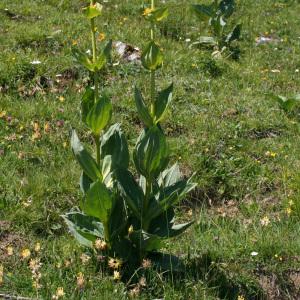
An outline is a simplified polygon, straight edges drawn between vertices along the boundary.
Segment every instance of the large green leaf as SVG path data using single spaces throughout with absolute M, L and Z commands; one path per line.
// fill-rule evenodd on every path
M 78 49 L 76 48 L 72 48 L 72 53 L 77 62 L 83 66 L 87 69 L 92 72 L 94 72 L 94 65 L 91 59 L 86 54 L 82 52 Z
M 89 190 L 90 186 L 93 182 L 83 170 L 80 177 L 80 188 L 83 194 L 85 195 L 87 192 Z
M 142 95 L 140 91 L 140 90 L 135 87 L 135 102 L 137 109 L 138 115 L 140 119 L 144 124 L 147 127 L 152 127 L 153 125 L 153 120 L 145 103 Z
M 235 40 L 238 40 L 240 38 L 241 30 L 241 24 L 237 24 L 234 28 L 227 36 L 225 41 L 226 43 L 230 43 Z
M 83 9 L 84 14 L 88 19 L 92 19 L 96 17 L 101 15 L 102 13 L 103 6 L 99 3 L 97 1 L 94 5 L 92 4 L 89 6 Z
M 86 120 L 87 116 L 92 109 L 95 103 L 95 93 L 93 89 L 88 86 L 85 90 L 85 91 L 82 97 L 81 104 L 81 117 L 83 122 L 86 123 Z
M 155 122 L 156 124 L 161 121 L 164 116 L 169 105 L 172 99 L 173 86 L 173 82 L 170 86 L 160 92 L 159 92 L 154 104 L 154 110 Z
M 94 183 L 93 183 L 88 191 L 86 195 L 85 201 L 83 205 L 84 212 L 88 215 L 91 216 L 98 218 L 102 223 L 107 223 L 112 209 L 113 203 L 113 197 L 112 197 L 110 192 L 102 182 L 98 181 Z
M 181 177 L 181 174 L 179 168 L 179 166 L 176 162 L 172 167 L 165 170 L 161 173 L 158 179 L 158 184 L 163 187 L 171 186 L 172 185 L 179 181 Z
M 143 131 L 138 140 L 133 153 L 133 159 L 136 167 L 140 174 L 144 175 L 147 178 L 155 178 L 166 166 L 168 162 L 168 157 L 169 153 L 167 144 L 166 139 L 160 128 L 153 126 L 148 131 Z
M 101 97 L 101 98 L 97 100 L 90 112 L 88 114 L 86 118 L 86 122 L 89 127 L 92 131 L 95 136 L 99 136 L 102 130 L 107 126 L 110 121 L 112 114 L 112 105 L 110 101 L 107 97 Z
M 142 190 L 138 184 L 135 180 L 133 176 L 128 170 L 124 169 L 116 169 L 114 173 L 115 178 L 118 184 L 118 189 L 119 187 L 120 191 L 125 198 L 125 200 L 132 212 L 137 218 L 141 218 L 142 206 L 143 208 L 144 195 Z
M 151 12 L 145 15 L 145 18 L 153 22 L 159 22 L 166 18 L 167 18 L 169 13 L 168 8 L 158 8 L 151 11 Z
M 129 164 L 129 154 L 128 145 L 125 137 L 122 131 L 119 123 L 116 123 L 109 128 L 103 135 L 101 138 L 101 143 L 100 147 L 101 159 L 104 159 L 106 155 L 111 155 L 111 168 L 110 172 L 116 168 L 116 167 L 121 168 L 127 169 Z
M 158 250 L 164 245 L 163 240 L 159 236 L 151 234 L 142 230 L 137 230 L 130 234 L 130 240 L 135 244 L 136 248 L 140 249 L 143 251 L 154 251 Z
M 93 247 L 94 241 L 98 238 L 104 238 L 104 232 L 103 225 L 93 217 L 87 216 L 79 212 L 71 212 L 62 216 L 64 219 L 70 231 L 78 241 L 81 244 L 88 247 Z
M 221 13 L 225 18 L 229 18 L 233 13 L 235 8 L 235 1 L 233 0 L 223 0 L 220 2 L 219 9 Z
M 191 6 L 193 11 L 196 12 L 197 16 L 202 20 L 208 20 L 208 19 L 213 17 L 214 16 L 214 12 L 212 6 L 205 5 L 199 4 L 192 4 Z
M 101 179 L 102 177 L 99 169 L 97 164 L 93 158 L 80 142 L 75 130 L 72 130 L 71 143 L 72 150 L 75 156 L 75 157 L 81 166 L 83 170 L 90 179 L 94 181 L 97 181 L 97 179 Z
M 151 41 L 146 47 L 141 56 L 142 63 L 145 68 L 153 71 L 161 67 L 163 60 L 163 55 L 161 51 L 159 46 L 153 41 Z

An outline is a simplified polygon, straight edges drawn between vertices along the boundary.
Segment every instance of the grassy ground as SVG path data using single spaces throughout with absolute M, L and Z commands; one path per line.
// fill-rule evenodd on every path
M 170 242 L 167 250 L 186 259 L 186 273 L 174 277 L 151 270 L 147 272 L 146 284 L 139 296 L 140 299 L 238 299 L 296 299 L 300 298 L 300 200 L 299 109 L 286 114 L 267 93 L 290 95 L 297 93 L 300 82 L 300 34 L 299 3 L 293 0 L 237 1 L 238 7 L 232 19 L 243 23 L 242 40 L 238 43 L 242 54 L 239 60 L 212 60 L 210 50 L 189 49 L 185 39 L 194 39 L 206 29 L 188 10 L 190 0 L 176 1 L 166 1 L 171 10 L 169 20 L 160 26 L 161 43 L 166 54 L 166 62 L 157 80 L 162 86 L 171 81 L 175 82 L 175 95 L 171 112 L 164 124 L 173 152 L 173 160 L 179 160 L 184 174 L 196 173 L 199 189 L 177 210 L 182 219 L 195 217 L 197 223 L 184 236 Z M 80 248 L 68 233 L 60 215 L 79 203 L 80 195 L 78 186 L 79 170 L 69 148 L 69 129 L 74 126 L 82 136 L 85 132 L 79 120 L 80 93 L 88 78 L 88 74 L 74 64 L 70 52 L 71 44 L 77 43 L 81 49 L 88 49 L 88 25 L 79 12 L 85 1 L 47 0 L 24 0 L 14 1 L 2 0 L 0 4 L 0 218 L 0 262 L 5 268 L 0 292 L 50 300 L 58 287 L 64 287 L 65 299 L 127 299 L 131 283 L 114 283 L 112 278 L 96 270 L 93 259 L 82 264 L 81 256 L 85 249 Z M 143 87 L 148 74 L 138 66 L 119 61 L 102 76 L 105 92 L 112 96 L 114 107 L 114 119 L 121 122 L 132 147 L 139 129 L 132 97 L 134 84 Z M 97 25 L 100 32 L 105 32 L 107 37 L 125 42 L 142 48 L 147 40 L 146 24 L 141 15 L 143 1 L 134 0 L 124 1 L 111 0 L 105 2 L 105 14 Z M 28 261 L 20 258 L 20 251 L 29 247 L 32 257 L 41 258 L 41 288 L 37 294 L 33 286 Z M 255 39 L 260 36 L 274 37 L 278 42 L 256 46 Z M 85 276 L 86 286 L 81 292 L 76 288 L 76 277 L 80 271 Z M 8 246 L 13 246 L 14 255 L 7 255 Z M 35 243 L 40 243 L 41 251 L 34 252 Z M 83 136 L 87 144 L 92 142 L 88 136 Z M 30 64 L 37 59 L 41 64 Z

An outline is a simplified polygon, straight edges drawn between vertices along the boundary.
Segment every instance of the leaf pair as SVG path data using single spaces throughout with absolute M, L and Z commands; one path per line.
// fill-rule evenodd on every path
M 106 63 L 109 59 L 112 46 L 112 41 L 109 41 L 103 50 L 101 54 L 97 57 L 95 61 L 94 61 L 90 58 L 88 54 L 84 53 L 77 48 L 72 48 L 72 53 L 77 62 L 83 66 L 88 70 L 92 72 L 97 72 L 103 68 Z
M 161 67 L 163 62 L 163 55 L 161 50 L 158 44 L 157 45 L 154 41 L 150 41 L 152 42 L 149 42 L 142 54 L 141 57 L 142 64 L 147 70 L 154 71 Z
M 146 9 L 144 13 L 145 18 L 150 21 L 155 23 L 159 22 L 168 17 L 169 13 L 168 8 L 158 8 L 153 10 L 151 9 Z
M 153 104 L 153 115 L 150 113 L 146 105 L 142 95 L 140 91 L 136 88 L 135 89 L 135 102 L 140 120 L 144 123 L 145 126 L 149 128 L 157 124 L 162 120 L 166 113 L 168 107 L 172 99 L 173 88 L 173 84 L 172 83 L 169 87 L 159 92 Z

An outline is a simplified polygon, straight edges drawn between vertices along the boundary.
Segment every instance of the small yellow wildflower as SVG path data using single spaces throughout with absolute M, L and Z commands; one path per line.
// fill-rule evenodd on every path
M 0 118 L 4 118 L 6 115 L 7 114 L 6 111 L 1 111 L 0 114 Z
M 85 281 L 84 276 L 82 272 L 79 272 L 77 275 L 77 286 L 79 289 L 83 289 L 84 285 L 85 285 Z
M 128 228 L 128 233 L 129 235 L 133 233 L 134 230 L 133 225 L 129 225 L 131 226 Z
M 30 250 L 26 248 L 27 249 L 23 249 L 21 253 L 21 257 L 24 259 L 29 258 L 31 254 Z
M 261 225 L 264 226 L 268 226 L 270 222 L 269 218 L 270 217 L 267 216 L 263 217 L 260 221 Z
M 96 239 L 95 244 L 95 248 L 98 250 L 102 250 L 102 251 L 107 249 L 107 243 L 104 241 L 100 239 Z
M 39 259 L 31 259 L 29 263 L 29 267 L 31 270 L 31 271 L 36 273 L 40 268 L 41 267 L 41 263 L 40 263 Z
M 66 268 L 70 266 L 71 265 L 71 261 L 69 260 L 65 260 L 64 264 Z
M 63 147 L 66 148 L 68 144 L 66 143 L 68 142 L 63 142 Z
M 73 47 L 74 46 L 78 44 L 78 41 L 77 40 L 73 40 L 72 43 Z
M 108 261 L 108 266 L 113 269 L 117 269 L 121 267 L 122 265 L 122 261 L 120 259 L 114 258 L 110 258 L 109 263 Z
M 13 254 L 13 247 L 12 246 L 8 246 L 6 249 L 7 253 L 8 256 L 12 256 Z
M 287 207 L 285 211 L 286 211 L 287 215 L 290 215 L 292 213 L 292 209 L 289 207 Z
M 45 133 L 49 133 L 51 131 L 51 127 L 49 122 L 46 122 L 44 125 L 44 131 Z
M 63 287 L 58 287 L 56 291 L 55 295 L 51 296 L 53 297 L 51 298 L 56 300 L 62 297 L 64 297 L 65 294 L 64 291 Z
M 101 32 L 102 33 L 99 33 L 98 39 L 101 43 L 101 41 L 105 40 L 106 36 L 105 33 Z
M 38 122 L 36 120 L 33 124 L 33 128 L 35 132 L 40 131 L 40 127 Z
M 239 295 L 237 299 L 238 300 L 245 300 L 244 296 L 240 295 Z
M 118 271 L 114 271 L 114 275 L 113 276 L 114 280 L 119 281 L 121 278 L 120 272 Z
M 35 252 L 39 252 L 41 250 L 41 246 L 39 242 L 38 241 L 35 245 L 35 249 L 34 247 Z
M 295 205 L 294 204 L 294 201 L 292 200 L 291 200 L 287 203 L 291 206 Z
M 62 96 L 58 96 L 60 97 L 58 98 L 60 102 L 64 102 L 65 100 L 66 99 Z
M 84 265 L 88 263 L 88 261 L 92 258 L 84 253 L 82 253 L 80 257 L 82 264 L 84 264 Z
M 275 152 L 267 151 L 265 152 L 265 156 L 275 158 L 277 155 Z
M 146 269 L 151 267 L 152 264 L 150 259 L 143 259 L 142 263 L 142 267 Z
M 153 12 L 153 9 L 149 8 L 146 8 L 143 13 L 143 16 L 147 16 Z

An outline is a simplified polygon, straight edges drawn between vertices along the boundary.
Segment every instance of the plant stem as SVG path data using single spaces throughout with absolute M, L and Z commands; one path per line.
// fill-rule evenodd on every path
M 154 115 L 154 105 L 156 94 L 155 76 L 155 70 L 151 70 L 150 73 L 150 94 L 151 98 L 150 109 L 152 116 Z M 154 37 L 155 30 L 155 25 L 153 21 L 151 23 L 151 40 L 153 43 L 155 36 Z M 155 1 L 153 0 L 151 0 L 151 9 L 154 10 L 155 8 Z
M 94 136 L 95 143 L 96 147 L 96 161 L 99 167 L 100 167 L 100 137 L 98 136 Z
M 96 34 L 95 27 L 95 22 L 93 17 L 90 21 L 91 27 L 92 48 L 92 55 L 93 63 L 95 63 L 97 58 L 97 50 L 96 39 L 95 32 Z M 94 74 L 94 79 L 95 97 L 95 103 L 99 96 L 99 92 L 98 75 L 97 70 Z M 96 2 L 92 0 L 90 5 L 94 5 L 95 3 Z

